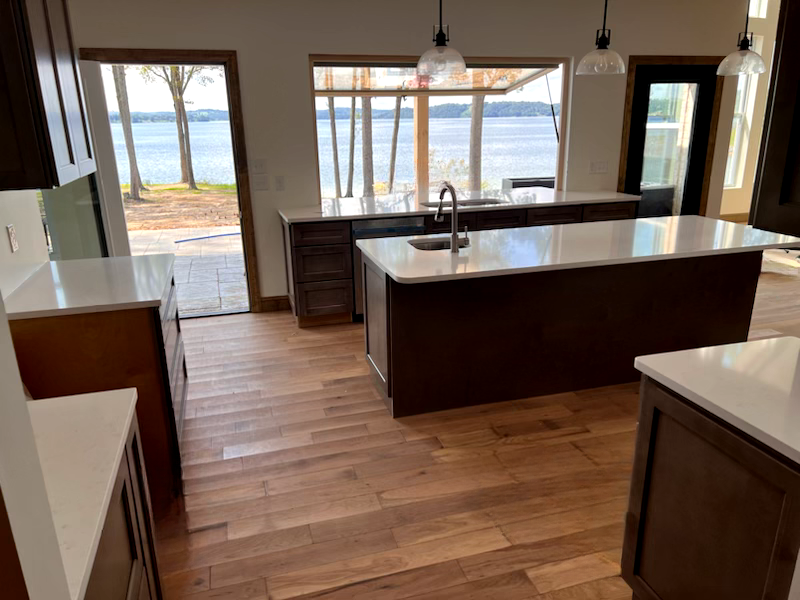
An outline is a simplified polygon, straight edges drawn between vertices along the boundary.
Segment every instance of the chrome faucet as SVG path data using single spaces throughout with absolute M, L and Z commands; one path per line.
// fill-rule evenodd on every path
M 443 209 L 443 205 L 445 194 L 449 191 L 452 199 L 451 232 L 451 242 L 450 247 L 452 253 L 458 253 L 460 245 L 458 235 L 458 209 L 457 194 L 453 186 L 447 181 L 442 181 L 439 191 L 440 195 L 440 202 L 433 220 L 440 223 L 444 221 Z M 465 226 L 465 236 L 463 246 L 465 247 L 469 246 L 469 241 L 467 228 Z

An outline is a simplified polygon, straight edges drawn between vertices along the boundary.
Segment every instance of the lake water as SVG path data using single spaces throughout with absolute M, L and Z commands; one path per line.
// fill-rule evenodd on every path
M 484 120 L 483 139 L 482 180 L 492 188 L 499 188 L 504 177 L 554 176 L 557 155 L 557 145 L 552 119 L 548 117 L 518 117 L 514 118 L 488 118 Z M 181 179 L 176 124 L 172 123 L 134 123 L 133 130 L 140 173 L 144 183 L 172 183 Z M 229 122 L 191 122 L 190 127 L 194 173 L 197 181 L 213 183 L 235 183 Z M 464 181 L 467 177 L 470 127 L 470 119 L 430 119 L 431 181 L 446 178 Z M 373 145 L 374 179 L 376 183 L 388 181 L 393 122 L 390 118 L 373 121 Z M 400 121 L 395 181 L 398 188 L 413 186 L 413 120 L 405 119 Z M 319 120 L 317 124 L 320 164 L 320 174 L 324 197 L 335 193 L 330 125 L 328 120 Z M 349 120 L 336 121 L 341 180 L 343 192 L 346 186 L 349 151 Z M 129 172 L 121 125 L 113 122 L 111 126 L 121 183 L 129 183 Z M 361 173 L 361 132 L 357 125 L 355 150 L 354 193 L 360 195 L 363 187 Z

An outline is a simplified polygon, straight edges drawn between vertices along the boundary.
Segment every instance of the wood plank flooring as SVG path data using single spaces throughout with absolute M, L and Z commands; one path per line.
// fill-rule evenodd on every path
M 363 352 L 363 327 L 355 324 L 299 330 L 288 313 L 225 316 L 183 322 L 190 382 L 183 447 L 185 512 L 158 524 L 159 561 L 166 599 L 295 599 L 456 600 L 486 598 L 501 600 L 627 600 L 632 595 L 618 574 L 638 404 L 636 384 L 486 405 L 392 420 L 368 378 Z M 800 331 L 797 277 L 770 274 L 761 278 L 753 322 L 754 338 Z

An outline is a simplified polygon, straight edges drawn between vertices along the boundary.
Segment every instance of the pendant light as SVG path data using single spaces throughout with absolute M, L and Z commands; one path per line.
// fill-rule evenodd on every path
M 758 74 L 766 72 L 766 66 L 761 56 L 757 53 L 751 50 L 753 43 L 753 33 L 748 31 L 749 26 L 750 4 L 749 0 L 747 10 L 745 25 L 745 31 L 739 34 L 739 41 L 738 39 L 739 50 L 732 53 L 725 58 L 721 63 L 717 71 L 717 76 L 731 76 L 745 74 Z
M 608 5 L 608 0 L 605 0 L 604 16 L 603 21 L 603 29 L 597 30 L 596 37 L 596 49 L 584 56 L 578 65 L 576 72 L 577 75 L 613 75 L 625 73 L 625 64 L 623 58 L 615 51 L 608 48 L 611 40 L 611 30 L 606 28 Z
M 442 0 L 439 0 L 439 18 L 440 22 L 438 32 L 434 25 L 434 38 L 435 46 L 423 54 L 417 63 L 417 71 L 419 75 L 430 77 L 435 81 L 446 79 L 453 74 L 462 74 L 466 72 L 466 64 L 461 54 L 453 48 L 446 45 L 449 40 L 449 24 L 446 33 L 443 24 Z

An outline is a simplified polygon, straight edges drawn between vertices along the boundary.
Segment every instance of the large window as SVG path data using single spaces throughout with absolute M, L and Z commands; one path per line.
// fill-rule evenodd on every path
M 514 64 L 504 64 L 481 59 L 480 64 L 469 64 L 465 75 L 435 85 L 417 77 L 413 63 L 373 63 L 318 61 L 313 63 L 321 197 L 366 196 L 405 192 L 437 185 L 440 180 L 447 179 L 463 190 L 496 190 L 510 185 L 510 180 L 540 178 L 553 183 L 559 174 L 559 137 L 562 133 L 561 100 L 563 93 L 562 62 L 556 60 Z

